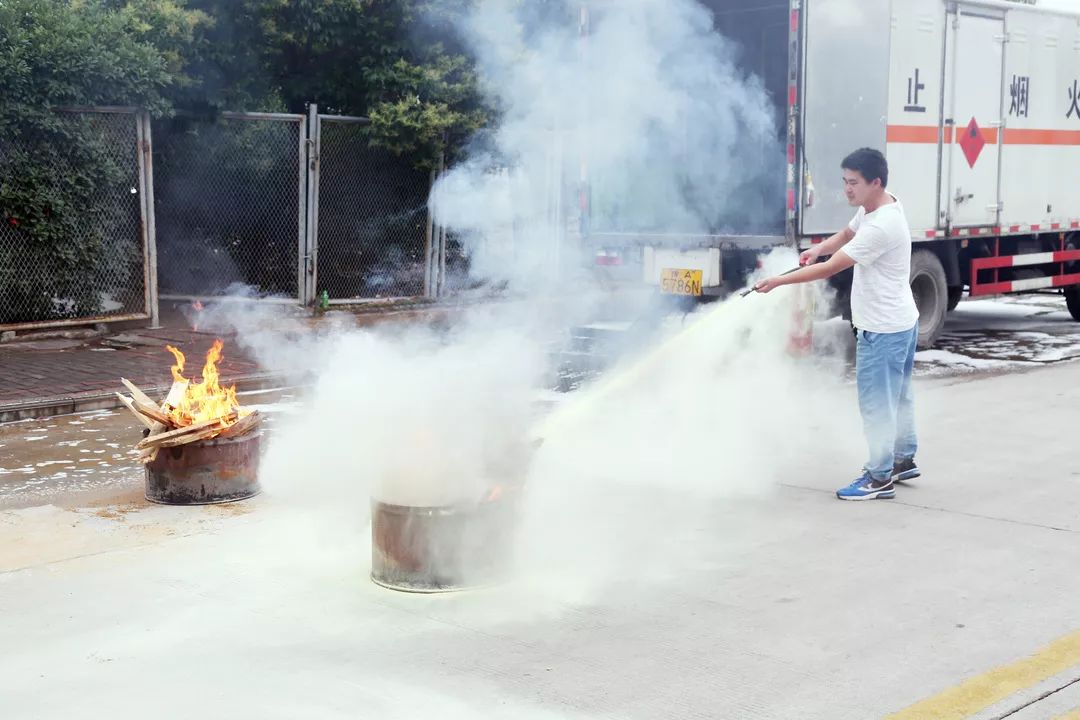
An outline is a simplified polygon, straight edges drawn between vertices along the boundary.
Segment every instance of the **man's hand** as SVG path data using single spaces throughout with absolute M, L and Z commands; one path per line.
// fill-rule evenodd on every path
M 813 263 L 808 266 L 794 269 L 779 276 L 774 276 L 758 282 L 753 289 L 761 293 L 767 293 L 783 285 L 796 284 L 824 279 L 855 265 L 855 261 L 842 249 L 832 254 L 828 262 L 820 263 Z
M 822 250 L 822 245 L 815 245 L 800 254 L 799 264 L 802 266 L 811 265 L 817 262 Z
M 755 292 L 766 294 L 778 287 L 782 284 L 779 277 L 772 277 L 759 281 L 754 287 Z

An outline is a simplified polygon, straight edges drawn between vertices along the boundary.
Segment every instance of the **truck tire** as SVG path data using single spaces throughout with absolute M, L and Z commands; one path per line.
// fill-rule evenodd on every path
M 1064 293 L 1068 309 L 1073 319 L 1080 322 L 1080 285 L 1073 285 L 1065 288 Z M 1075 250 L 1080 248 L 1080 235 L 1074 234 L 1069 240 L 1065 248 L 1067 250 Z M 1065 272 L 1072 273 L 1080 272 L 1080 261 L 1065 264 Z
M 1068 309 L 1073 319 L 1080 322 L 1080 285 L 1074 285 L 1065 288 L 1064 292 Z
M 946 277 L 942 263 L 934 253 L 928 250 L 916 250 L 911 256 L 910 284 L 915 301 L 919 311 L 919 327 L 918 348 L 925 349 L 931 347 L 943 330 L 949 301 Z

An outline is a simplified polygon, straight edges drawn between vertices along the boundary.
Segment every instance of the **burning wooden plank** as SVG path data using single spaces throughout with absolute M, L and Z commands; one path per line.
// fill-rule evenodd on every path
M 177 409 L 183 406 L 184 399 L 190 387 L 190 380 L 182 379 L 175 380 L 162 404 L 163 406 L 167 406 L 172 409 Z
M 155 425 L 161 424 L 145 414 L 141 413 L 135 406 L 133 399 L 117 392 L 115 393 L 118 398 L 131 413 L 145 426 L 152 431 Z
M 131 394 L 132 398 L 148 406 L 159 406 L 159 403 L 156 403 L 132 382 L 125 378 L 121 378 L 121 383 L 128 389 Z
M 157 436 L 167 431 L 173 426 L 171 418 L 167 414 L 171 407 L 169 400 L 179 403 L 187 386 L 187 381 L 174 382 L 166 399 L 160 405 L 155 402 L 133 383 L 125 378 L 121 378 L 122 384 L 130 391 L 132 396 L 130 401 L 120 395 L 121 400 L 147 428 L 148 436 Z M 157 454 L 157 447 L 140 451 L 140 462 L 147 463 L 153 461 Z
M 225 428 L 217 437 L 236 437 L 251 431 L 261 422 L 262 416 L 258 411 L 254 411 L 241 418 L 235 423 Z
M 137 444 L 136 448 L 143 449 L 158 447 L 169 447 L 208 438 L 216 434 L 236 420 L 238 414 L 234 412 L 222 418 L 214 418 L 156 435 L 146 437 Z
M 170 420 L 167 414 L 154 405 L 148 405 L 135 398 L 125 401 L 125 406 L 130 402 L 131 408 L 140 415 L 153 421 L 150 426 L 151 434 L 155 434 L 161 431 L 170 424 Z M 124 395 L 116 394 L 124 400 Z M 158 425 L 162 429 L 157 429 Z
M 219 420 L 203 428 L 178 436 L 167 439 L 163 439 L 155 444 L 154 449 L 169 448 L 195 443 L 206 440 L 216 439 L 224 427 L 223 423 Z

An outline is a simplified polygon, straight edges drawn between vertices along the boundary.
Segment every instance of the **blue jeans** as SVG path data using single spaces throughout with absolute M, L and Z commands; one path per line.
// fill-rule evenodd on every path
M 910 330 L 896 333 L 873 333 L 860 330 L 857 336 L 856 377 L 860 409 L 869 450 L 869 459 L 864 468 L 875 480 L 885 480 L 891 477 L 894 461 L 914 458 L 917 448 L 913 406 L 912 372 L 918 336 L 918 324 Z

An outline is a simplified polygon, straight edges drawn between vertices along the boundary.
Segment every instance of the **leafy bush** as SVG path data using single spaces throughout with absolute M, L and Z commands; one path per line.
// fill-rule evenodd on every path
M 133 233 L 120 231 L 134 221 L 138 230 L 137 198 L 131 196 L 132 170 L 116 143 L 128 140 L 135 147 L 134 118 L 111 116 L 94 117 L 54 111 L 58 105 L 136 105 L 162 112 L 168 106 L 161 92 L 172 80 L 159 51 L 133 34 L 129 15 L 94 4 L 76 6 L 62 0 L 7 0 L 0 4 L 0 87 L 6 88 L 0 109 L 0 273 L 0 322 L 5 323 L 95 315 L 103 310 L 100 289 L 105 285 L 124 291 L 114 300 L 129 308 L 142 294 L 142 278 L 131 277 L 140 257 Z M 116 121 L 130 120 L 126 128 Z

